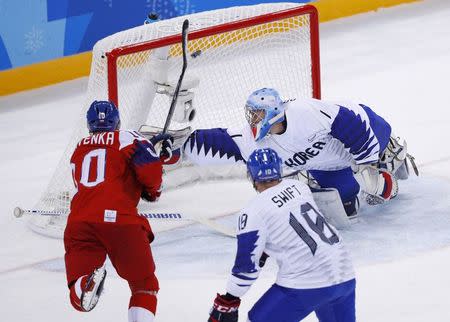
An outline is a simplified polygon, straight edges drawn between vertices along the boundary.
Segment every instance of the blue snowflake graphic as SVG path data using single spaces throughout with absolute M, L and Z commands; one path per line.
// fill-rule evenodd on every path
M 110 9 L 111 8 L 113 7 L 113 0 L 104 0 L 104 1 Z
M 43 46 L 44 48 L 44 33 L 42 29 L 38 29 L 34 25 L 31 30 L 24 35 L 25 39 L 25 53 L 28 54 L 34 54 L 38 52 Z

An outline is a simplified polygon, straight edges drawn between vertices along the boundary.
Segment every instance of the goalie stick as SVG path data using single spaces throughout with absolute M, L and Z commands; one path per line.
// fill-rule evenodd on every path
M 226 236 L 232 237 L 236 237 L 234 230 L 229 227 L 220 224 L 208 218 L 205 218 L 193 215 L 189 215 L 175 212 L 176 213 L 139 213 L 138 215 L 150 220 L 165 220 L 184 221 L 182 220 L 193 221 L 199 223 L 208 227 L 213 230 Z M 68 214 L 65 212 L 52 211 L 33 209 L 23 209 L 19 207 L 16 207 L 13 212 L 16 218 L 20 218 L 24 215 L 45 216 L 63 216 Z M 236 212 L 233 212 L 226 215 L 234 214 Z

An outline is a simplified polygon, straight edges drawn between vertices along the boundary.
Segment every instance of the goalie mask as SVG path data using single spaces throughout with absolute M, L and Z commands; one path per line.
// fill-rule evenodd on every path
M 120 120 L 118 108 L 112 102 L 106 101 L 94 101 L 90 106 L 87 112 L 86 119 L 87 117 L 87 126 L 90 133 L 101 132 L 105 132 L 117 130 L 120 128 Z
M 258 90 L 257 90 L 250 95 L 246 103 L 245 110 L 246 118 L 252 130 L 255 141 L 258 141 L 265 137 L 269 132 L 272 125 L 285 121 L 285 106 L 278 93 L 276 90 L 268 88 L 263 88 Z
M 254 182 L 265 182 L 269 181 L 280 180 L 282 176 L 282 160 L 273 149 L 268 148 L 266 149 L 258 149 L 253 152 L 250 156 L 247 162 L 247 173 L 249 178 Z

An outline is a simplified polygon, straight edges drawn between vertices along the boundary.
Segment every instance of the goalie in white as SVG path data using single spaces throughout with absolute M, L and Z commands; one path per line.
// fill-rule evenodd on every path
M 248 99 L 245 108 L 246 117 L 249 125 L 243 129 L 217 129 L 195 130 L 184 144 L 183 155 L 195 164 L 209 164 L 217 162 L 243 162 L 255 149 L 268 147 L 276 151 L 284 161 L 285 166 L 294 170 L 307 170 L 314 178 L 321 188 L 335 188 L 339 192 L 343 205 L 348 216 L 355 216 L 359 205 L 358 194 L 361 190 L 368 204 L 378 204 L 395 197 L 398 191 L 397 179 L 408 179 L 408 155 L 417 174 L 413 159 L 407 154 L 406 143 L 400 144 L 397 138 L 393 137 L 390 124 L 365 105 L 354 103 L 332 103 L 314 99 L 298 99 L 282 100 L 275 89 L 263 88 L 252 93 Z
M 308 186 L 296 180 L 288 179 L 281 180 L 282 176 L 281 160 L 274 150 L 268 149 L 260 149 L 251 154 L 247 162 L 248 175 L 259 194 L 242 209 L 239 216 L 237 231 L 237 252 L 235 262 L 227 286 L 227 294 L 217 295 L 208 322 L 237 322 L 240 299 L 249 289 L 258 276 L 261 268 L 269 255 L 275 259 L 279 268 L 275 284 L 258 300 L 248 314 L 249 320 L 253 322 L 272 321 L 300 321 L 314 310 L 320 322 L 355 322 L 355 282 L 353 266 L 349 255 L 343 244 L 337 231 L 324 218 L 318 210 Z

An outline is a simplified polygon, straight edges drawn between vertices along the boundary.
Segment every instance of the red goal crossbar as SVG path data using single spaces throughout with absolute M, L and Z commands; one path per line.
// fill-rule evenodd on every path
M 284 19 L 302 15 L 309 15 L 310 23 L 311 68 L 312 82 L 312 94 L 314 98 L 321 98 L 320 71 L 319 38 L 319 31 L 318 10 L 310 4 L 290 9 L 257 16 L 250 18 L 222 24 L 197 30 L 189 33 L 188 40 L 193 40 L 258 25 Z M 119 57 L 144 51 L 181 43 L 181 33 L 161 38 L 116 48 L 106 54 L 107 59 L 108 77 L 108 92 L 109 100 L 119 106 L 118 90 L 117 61 Z

